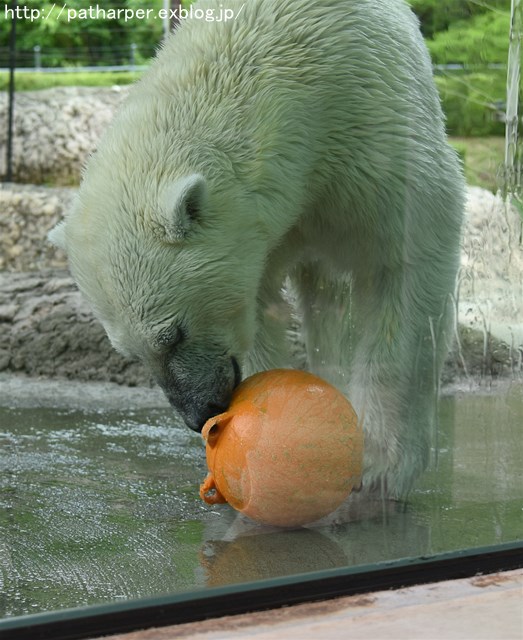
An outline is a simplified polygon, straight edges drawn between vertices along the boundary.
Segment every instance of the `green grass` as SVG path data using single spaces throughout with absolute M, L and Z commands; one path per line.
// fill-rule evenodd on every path
M 483 137 L 451 138 L 451 143 L 456 146 L 464 160 L 467 184 L 477 186 L 481 186 L 495 193 L 500 186 L 499 177 L 500 169 L 504 160 L 504 138 L 491 136 L 492 137 Z
M 85 72 L 81 73 L 71 72 L 60 73 L 44 72 L 20 72 L 15 74 L 15 87 L 17 91 L 30 91 L 53 88 L 59 86 L 108 86 L 129 84 L 135 81 L 141 76 L 142 72 L 138 71 L 134 72 L 124 71 L 109 71 L 107 72 Z M 9 77 L 7 71 L 0 73 L 0 91 L 5 91 L 8 87 Z

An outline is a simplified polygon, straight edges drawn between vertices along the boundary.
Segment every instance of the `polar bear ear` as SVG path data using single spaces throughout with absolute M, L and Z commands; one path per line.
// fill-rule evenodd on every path
M 48 232 L 47 237 L 48 241 L 57 247 L 65 251 L 66 250 L 65 233 L 65 221 L 60 222 L 53 228 Z
M 206 201 L 207 189 L 204 177 L 199 174 L 192 174 L 176 181 L 168 186 L 164 191 L 161 198 L 157 221 L 164 239 L 168 242 L 179 243 L 186 238 L 194 224 L 198 223 Z

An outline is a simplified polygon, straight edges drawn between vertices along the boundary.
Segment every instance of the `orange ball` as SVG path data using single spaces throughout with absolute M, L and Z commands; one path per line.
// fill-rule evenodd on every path
M 206 446 L 207 465 L 210 471 L 200 490 L 200 497 L 209 504 L 228 502 L 231 506 L 254 520 L 267 524 L 285 527 L 298 526 L 312 522 L 331 513 L 347 498 L 353 487 L 359 485 L 362 469 L 363 447 L 363 432 L 354 409 L 341 392 L 320 378 L 304 371 L 285 369 L 276 369 L 255 374 L 242 382 L 234 392 L 229 410 L 206 421 L 202 433 Z

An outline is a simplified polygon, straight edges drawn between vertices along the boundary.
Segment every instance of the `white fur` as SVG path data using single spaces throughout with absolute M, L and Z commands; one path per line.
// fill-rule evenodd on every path
M 188 328 L 195 345 L 216 345 L 242 361 L 244 373 L 291 364 L 285 331 L 290 316 L 280 291 L 286 276 L 297 297 L 310 368 L 343 388 L 363 420 L 366 440 L 364 487 L 381 486 L 392 496 L 403 495 L 427 462 L 438 376 L 444 353 L 450 294 L 454 288 L 464 190 L 459 163 L 446 141 L 441 109 L 431 75 L 431 65 L 414 17 L 401 0 L 327 0 L 318 4 L 305 0 L 228 0 L 227 9 L 242 10 L 237 20 L 222 24 L 188 20 L 166 43 L 149 72 L 136 86 L 87 167 L 77 208 L 67 219 L 65 233 L 71 269 L 119 350 L 141 356 L 155 371 L 162 356 L 154 336 L 177 322 Z M 176 226 L 170 238 L 164 216 L 179 210 L 179 187 L 195 177 L 205 196 L 199 218 Z M 198 346 L 199 363 L 212 352 Z

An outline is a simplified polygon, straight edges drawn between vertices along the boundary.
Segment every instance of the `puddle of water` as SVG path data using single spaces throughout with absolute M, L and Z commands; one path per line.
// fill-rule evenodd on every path
M 86 412 L 50 409 L 0 409 L 0 617 L 155 595 L 356 564 L 363 564 L 512 541 L 523 538 L 523 438 L 523 388 L 515 387 L 506 394 L 456 395 L 441 400 L 441 422 L 436 463 L 425 475 L 405 505 L 379 505 L 351 523 L 291 531 L 269 531 L 238 518 L 227 505 L 207 506 L 198 497 L 198 486 L 207 471 L 201 438 L 177 422 L 169 410 L 139 410 L 124 412 Z

